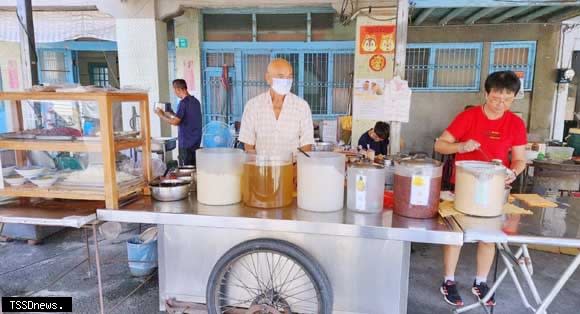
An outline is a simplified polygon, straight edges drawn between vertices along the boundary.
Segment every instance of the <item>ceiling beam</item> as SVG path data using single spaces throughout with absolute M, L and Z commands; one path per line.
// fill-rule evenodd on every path
M 436 9 L 434 8 L 426 8 L 421 11 L 417 17 L 413 22 L 413 25 L 417 26 L 424 22 L 427 17 Z
M 549 6 L 547 7 L 539 8 L 539 9 L 532 12 L 521 17 L 521 18 L 517 19 L 517 22 L 522 23 L 526 23 L 545 15 L 547 15 L 554 12 L 559 10 L 563 8 L 562 7 L 554 6 Z
M 572 10 L 569 8 L 567 8 L 563 10 L 564 11 L 553 16 L 548 19 L 548 22 L 552 23 L 553 22 L 559 22 L 570 19 L 575 17 L 580 16 L 580 8 L 577 8 Z
M 452 10 L 443 17 L 439 22 L 440 25 L 447 25 L 452 19 L 456 17 L 467 9 L 468 8 L 462 7 L 464 8 L 456 8 Z
M 497 7 L 487 7 L 489 8 L 484 8 L 478 11 L 474 14 L 468 17 L 464 22 L 467 25 L 473 24 L 482 18 L 497 10 L 499 8 Z
M 528 7 L 524 6 L 522 7 L 518 7 L 511 9 L 508 10 L 499 16 L 489 21 L 493 24 L 497 24 L 502 22 L 512 17 L 522 13 L 530 8 Z

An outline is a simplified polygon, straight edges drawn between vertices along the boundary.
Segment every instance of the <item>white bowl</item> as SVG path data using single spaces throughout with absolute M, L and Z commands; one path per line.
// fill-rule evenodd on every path
M 46 175 L 48 176 L 43 176 L 31 178 L 29 180 L 34 184 L 41 188 L 46 188 L 50 187 L 58 180 L 58 176 L 54 175 Z
M 10 176 L 13 172 L 15 168 L 14 166 L 12 166 L 8 167 L 2 168 L 2 173 L 4 178 L 5 177 Z
M 28 167 L 16 168 L 15 171 L 22 176 L 28 179 L 40 176 L 45 170 L 44 168 L 35 166 L 31 166 L 33 167 Z
M 14 176 L 10 176 L 4 177 L 4 179 L 9 185 L 14 186 L 20 186 L 24 184 L 27 180 L 27 179 L 21 176 L 17 175 L 12 175 Z

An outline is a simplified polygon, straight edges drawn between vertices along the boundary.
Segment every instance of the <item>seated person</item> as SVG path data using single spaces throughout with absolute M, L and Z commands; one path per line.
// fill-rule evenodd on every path
M 389 124 L 385 122 L 380 121 L 375 124 L 374 128 L 372 128 L 359 137 L 358 146 L 362 146 L 362 149 L 367 149 L 367 147 L 373 150 L 376 155 L 387 155 L 389 143 L 390 128 Z

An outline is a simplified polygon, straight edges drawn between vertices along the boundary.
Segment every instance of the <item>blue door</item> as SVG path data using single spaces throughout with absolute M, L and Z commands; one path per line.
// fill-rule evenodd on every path
M 234 83 L 233 68 L 228 68 L 227 80 L 224 80 L 223 69 L 221 68 L 213 67 L 205 70 L 204 99 L 204 125 L 210 121 L 218 120 L 229 124 L 234 122 L 235 117 L 238 117 L 238 112 L 236 112 L 233 105 L 235 101 L 235 88 Z

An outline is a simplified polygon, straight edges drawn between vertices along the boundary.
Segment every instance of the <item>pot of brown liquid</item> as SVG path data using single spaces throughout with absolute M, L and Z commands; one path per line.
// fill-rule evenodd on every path
M 265 155 L 247 154 L 243 169 L 242 184 L 242 200 L 246 206 L 261 208 L 276 208 L 288 206 L 293 202 L 294 182 L 293 158 L 291 153 L 282 155 Z
M 411 157 L 401 159 L 397 161 L 395 165 L 394 192 L 395 199 L 394 204 L 394 212 L 400 215 L 413 218 L 434 218 L 438 213 L 442 175 L 442 166 L 440 162 L 429 158 L 422 154 L 418 154 Z

